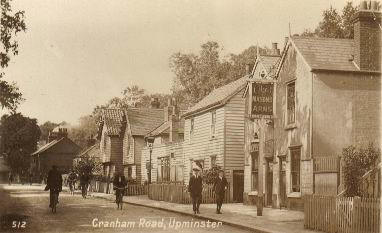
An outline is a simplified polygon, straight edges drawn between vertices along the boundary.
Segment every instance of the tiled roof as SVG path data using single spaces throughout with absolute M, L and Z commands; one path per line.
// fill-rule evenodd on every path
M 128 108 L 127 110 L 126 108 L 127 118 L 128 122 L 130 126 L 132 135 L 139 135 L 144 136 L 154 128 L 163 123 L 164 121 L 163 113 L 164 115 L 163 109 L 147 108 Z
M 109 135 L 119 135 L 122 129 L 122 125 L 124 120 L 124 112 L 122 109 L 112 108 L 107 108 L 102 110 L 102 120 L 106 127 L 106 133 Z
M 353 62 L 348 60 L 354 53 L 354 40 L 350 39 L 317 38 L 315 37 L 291 37 L 292 41 L 300 52 L 305 60 L 312 69 L 338 70 L 341 71 L 358 71 L 358 69 Z
M 90 154 L 87 153 L 93 152 L 100 155 L 99 145 L 98 144 L 94 144 L 96 145 L 91 146 L 79 153 L 76 157 L 79 158 L 77 157 L 82 157 Z
M 184 115 L 184 116 L 199 112 L 206 109 L 207 108 L 212 107 L 216 105 L 222 104 L 234 94 L 240 90 L 245 87 L 247 80 L 247 76 L 246 76 L 239 79 L 221 87 L 214 90 L 208 95 L 189 109 L 188 109 Z
M 166 121 L 168 122 L 164 122 L 161 124 L 156 128 L 149 132 L 148 135 L 154 136 L 162 134 L 169 134 L 170 124 L 170 122 Z M 180 124 L 178 128 L 178 133 L 184 133 L 184 122 L 185 124 L 184 118 L 181 118 L 179 124 Z
M 278 61 L 280 60 L 280 56 L 268 55 L 262 55 L 258 57 L 260 58 L 258 59 L 262 62 L 261 63 L 264 67 L 269 76 L 273 76 L 276 73 Z
M 54 140 L 46 144 L 40 148 L 36 151 L 31 154 L 32 155 L 40 154 L 40 153 L 44 152 L 55 145 L 59 142 L 63 140 L 65 138 L 60 138 L 62 139 Z

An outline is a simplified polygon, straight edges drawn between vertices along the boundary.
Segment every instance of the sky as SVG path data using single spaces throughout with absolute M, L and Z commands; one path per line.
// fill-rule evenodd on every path
M 218 42 L 222 48 L 222 55 L 241 52 L 252 45 L 271 46 L 271 42 L 278 42 L 280 48 L 285 37 L 289 35 L 289 22 L 292 34 L 301 32 L 306 28 L 315 28 L 322 17 L 322 11 L 332 6 L 341 11 L 347 0 L 188 0 L 27 0 L 13 0 L 13 9 L 25 10 L 27 31 L 18 36 L 20 54 L 12 59 L 5 71 L 7 81 L 16 82 L 25 99 L 18 110 L 26 116 L 37 119 L 39 124 L 49 121 L 54 122 L 65 121 L 75 125 L 80 117 L 91 113 L 94 107 L 105 103 L 113 97 L 120 96 L 123 89 L 131 85 L 137 85 L 151 93 L 169 93 L 174 76 L 169 67 L 169 57 L 176 52 L 189 53 L 198 53 L 202 44 L 210 40 Z M 2 109 L 0 114 L 7 113 Z

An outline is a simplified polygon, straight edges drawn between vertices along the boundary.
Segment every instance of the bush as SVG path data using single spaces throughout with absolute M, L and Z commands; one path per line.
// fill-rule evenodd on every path
M 376 166 L 377 162 L 380 158 L 381 154 L 380 150 L 375 148 L 372 144 L 369 144 L 367 148 L 356 148 L 355 146 L 351 146 L 344 148 L 342 153 L 344 165 L 343 169 L 344 173 L 345 195 L 349 197 L 358 196 L 362 196 L 362 192 L 360 188 L 360 184 L 362 176 L 368 171 L 372 169 L 372 168 Z
M 220 169 L 221 170 L 219 166 L 213 166 L 213 167 L 207 170 L 204 170 L 202 174 L 203 180 L 204 183 L 209 184 L 213 184 L 217 177 L 218 177 L 218 173 Z
M 90 175 L 91 177 L 94 175 L 99 175 L 102 169 L 102 165 L 101 163 L 94 160 L 95 159 L 88 158 L 84 158 L 79 161 L 79 162 L 75 164 L 74 169 L 76 173 L 80 175 L 83 173 Z

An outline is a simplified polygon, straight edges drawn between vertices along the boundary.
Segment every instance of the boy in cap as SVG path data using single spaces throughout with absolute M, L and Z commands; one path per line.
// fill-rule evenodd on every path
M 199 173 L 200 169 L 197 166 L 193 168 L 193 174 L 190 178 L 189 182 L 188 191 L 189 192 L 192 199 L 193 207 L 194 214 L 200 214 L 199 208 L 202 198 L 202 179 Z
M 224 176 L 224 172 L 223 170 L 219 170 L 218 174 L 219 174 L 214 183 L 213 190 L 215 190 L 216 196 L 217 209 L 216 212 L 217 214 L 221 214 L 221 209 L 223 202 L 225 194 L 225 191 L 227 188 L 228 183 L 225 177 Z

